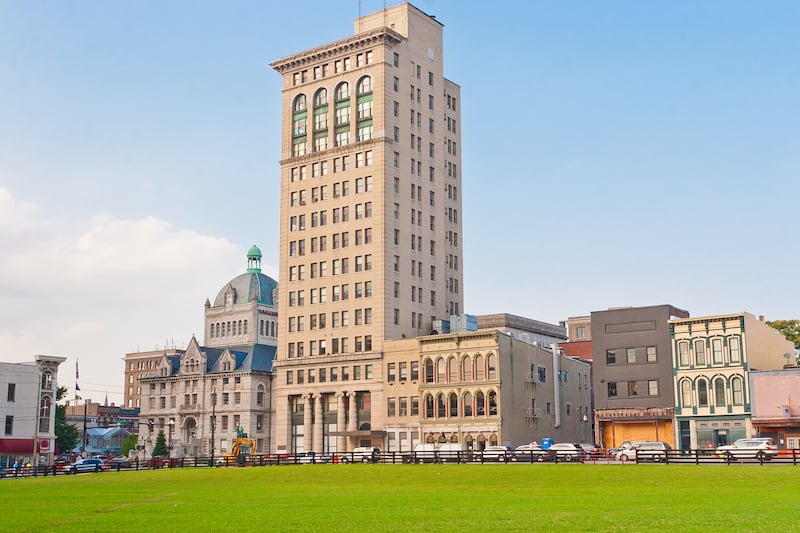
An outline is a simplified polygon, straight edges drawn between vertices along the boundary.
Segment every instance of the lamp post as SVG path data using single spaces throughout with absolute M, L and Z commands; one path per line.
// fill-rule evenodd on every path
M 175 423 L 175 419 L 170 419 L 168 423 L 169 432 L 168 451 L 168 457 L 171 461 L 172 440 L 172 436 Z
M 216 392 L 212 390 L 211 400 L 212 398 L 212 414 L 210 419 L 211 427 L 211 457 L 209 467 L 214 465 L 215 439 L 215 434 L 216 418 L 215 414 L 216 400 Z
M 586 442 L 587 437 L 586 436 L 586 426 L 588 421 L 588 417 L 585 413 L 582 418 L 583 426 L 583 442 Z

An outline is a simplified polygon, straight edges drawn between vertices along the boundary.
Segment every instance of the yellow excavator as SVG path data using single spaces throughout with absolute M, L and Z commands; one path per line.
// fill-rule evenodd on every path
M 255 454 L 256 442 L 252 439 L 248 438 L 248 436 L 241 426 L 236 428 L 237 438 L 232 447 L 230 452 L 224 452 L 223 457 L 218 460 L 218 465 L 234 465 L 238 464 L 242 465 L 247 462 L 251 462 Z

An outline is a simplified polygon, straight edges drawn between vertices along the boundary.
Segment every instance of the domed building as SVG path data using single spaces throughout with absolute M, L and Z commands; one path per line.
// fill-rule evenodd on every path
M 262 255 L 258 246 L 252 246 L 247 254 L 247 271 L 231 280 L 220 289 L 212 305 L 208 299 L 205 303 L 204 346 L 193 337 L 185 351 L 160 356 L 154 372 L 139 379 L 142 391 L 140 421 L 140 444 L 144 443 L 144 455 L 148 458 L 160 430 L 168 437 L 171 457 L 218 457 L 231 452 L 237 438 L 245 436 L 253 441 L 255 453 L 263 454 L 271 452 L 273 419 L 272 400 L 273 362 L 275 358 L 277 328 L 276 281 L 261 272 L 260 263 Z

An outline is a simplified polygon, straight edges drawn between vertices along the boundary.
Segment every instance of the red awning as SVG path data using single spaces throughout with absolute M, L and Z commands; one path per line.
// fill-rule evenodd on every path
M 34 439 L 18 439 L 0 438 L 0 454 L 34 454 Z

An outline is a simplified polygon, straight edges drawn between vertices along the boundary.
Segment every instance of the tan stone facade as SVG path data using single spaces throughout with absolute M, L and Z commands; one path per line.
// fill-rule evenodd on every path
M 443 77 L 442 24 L 406 3 L 357 19 L 354 36 L 276 61 L 271 66 L 283 76 L 280 252 L 278 382 L 276 393 L 277 451 L 344 451 L 365 443 L 382 442 L 383 387 L 384 340 L 410 338 L 431 332 L 432 320 L 463 312 L 463 256 L 461 249 L 460 88 Z M 336 382 L 329 379 L 335 368 Z M 342 428 L 342 415 L 349 422 Z
M 125 353 L 124 388 L 123 407 L 130 409 L 140 408 L 142 399 L 142 390 L 140 379 L 149 375 L 155 372 L 161 360 L 165 355 L 173 357 L 182 355 L 186 350 L 171 348 L 167 349 L 139 352 Z

